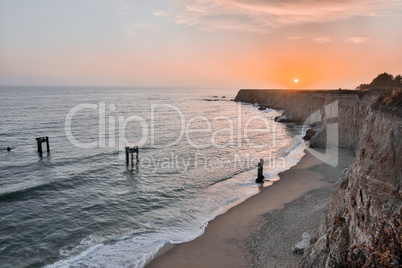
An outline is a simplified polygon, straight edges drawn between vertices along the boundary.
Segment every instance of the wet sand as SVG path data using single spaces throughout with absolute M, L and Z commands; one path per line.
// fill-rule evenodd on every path
M 263 188 L 257 195 L 253 196 L 242 203 L 232 208 L 209 223 L 203 235 L 189 242 L 166 248 L 164 253 L 159 255 L 146 266 L 147 268 L 162 267 L 276 267 L 296 267 L 302 256 L 291 252 L 291 246 L 297 243 L 302 233 L 306 231 L 312 236 L 318 231 L 318 227 L 327 210 L 334 187 L 334 183 L 340 178 L 353 159 L 352 153 L 348 150 L 340 150 L 339 151 L 339 164 L 335 167 L 326 164 L 316 158 L 306 150 L 305 155 L 297 165 L 286 171 L 279 174 L 280 179 L 271 186 Z

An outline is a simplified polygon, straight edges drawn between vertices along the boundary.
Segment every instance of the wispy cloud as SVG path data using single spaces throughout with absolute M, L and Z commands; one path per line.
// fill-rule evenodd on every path
M 314 42 L 320 43 L 324 44 L 322 43 L 328 43 L 333 41 L 328 37 L 316 37 L 312 39 Z
M 149 25 L 145 23 L 136 23 L 132 25 L 134 28 L 145 28 L 149 27 Z
M 369 38 L 363 37 L 349 37 L 351 38 L 347 38 L 346 41 L 347 42 L 358 44 L 362 43 L 366 43 L 369 42 Z
M 223 0 L 176 0 L 175 5 L 175 17 L 177 23 L 192 26 L 196 26 L 202 29 L 226 29 L 246 31 L 253 31 L 266 32 L 278 27 L 285 25 L 292 25 L 306 23 L 331 21 L 348 18 L 356 16 L 377 16 L 377 10 L 397 4 L 399 0 L 324 0 L 320 1 L 312 0 Z
M 300 36 L 288 36 L 287 39 L 290 40 L 299 40 L 303 38 Z
M 154 16 L 163 17 L 167 17 L 169 16 L 168 13 L 169 12 L 163 11 L 157 11 L 153 13 Z

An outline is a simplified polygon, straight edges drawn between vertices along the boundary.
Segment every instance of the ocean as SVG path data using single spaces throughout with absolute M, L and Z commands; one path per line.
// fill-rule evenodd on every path
M 301 126 L 277 123 L 273 119 L 281 113 L 272 109 L 259 110 L 257 106 L 233 101 L 238 89 L 132 88 L 76 87 L 3 87 L 1 91 L 0 118 L 0 267 L 144 267 L 165 244 L 176 244 L 190 241 L 201 235 L 209 222 L 221 213 L 260 191 L 261 187 L 268 187 L 279 178 L 275 175 L 297 163 L 304 148 Z M 139 161 L 126 164 L 125 146 L 139 146 Z M 263 186 L 255 182 L 259 160 L 264 158 L 264 175 L 266 180 Z M 38 154 L 36 138 L 49 136 L 50 154 L 43 143 L 43 154 Z

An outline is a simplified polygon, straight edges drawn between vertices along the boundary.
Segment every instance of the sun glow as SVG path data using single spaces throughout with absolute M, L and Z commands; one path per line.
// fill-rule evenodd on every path
M 297 79 L 298 78 L 294 79 L 294 83 L 298 83 L 300 81 Z

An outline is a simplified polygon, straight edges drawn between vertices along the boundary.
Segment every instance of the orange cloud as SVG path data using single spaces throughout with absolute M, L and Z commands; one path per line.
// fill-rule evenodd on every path
M 284 25 L 288 25 L 312 22 L 322 22 L 331 21 L 358 16 L 374 16 L 378 15 L 378 10 L 398 4 L 396 0 L 326 0 L 322 1 L 308 0 L 285 0 L 281 1 L 273 0 L 250 0 L 246 1 L 236 0 L 178 0 L 176 3 L 176 23 L 198 27 L 205 30 L 218 29 L 226 29 L 244 31 L 251 31 L 266 32 L 274 28 Z

